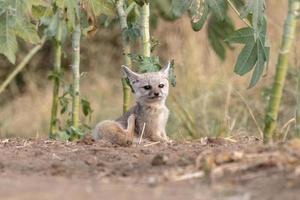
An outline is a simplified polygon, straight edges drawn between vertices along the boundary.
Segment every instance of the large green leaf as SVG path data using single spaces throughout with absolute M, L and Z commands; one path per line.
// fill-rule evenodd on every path
M 237 62 L 235 66 L 235 72 L 240 75 L 244 75 L 249 72 L 254 68 L 249 86 L 249 88 L 254 87 L 262 75 L 264 70 L 267 65 L 269 60 L 269 56 L 270 48 L 267 43 L 267 24 L 265 18 L 259 23 L 258 32 L 258 36 L 259 37 L 255 38 L 255 33 L 254 29 L 249 27 L 240 29 L 234 32 L 231 36 L 225 40 L 232 43 L 241 43 L 246 45 L 241 52 L 238 58 Z
M 30 18 L 31 14 L 31 10 L 33 1 L 39 1 L 37 0 L 0 0 L 0 7 L 1 5 L 0 12 L 0 53 L 6 56 L 10 62 L 15 63 L 15 55 L 17 51 L 18 47 L 16 38 L 17 36 L 23 39 L 28 42 L 32 43 L 36 43 L 40 41 L 40 39 L 38 35 L 34 23 L 33 25 Z
M 14 64 L 16 59 L 16 57 L 15 55 L 17 51 L 18 47 L 16 39 L 16 36 L 13 29 L 9 26 L 10 16 L 9 17 L 7 13 L 5 13 L 0 16 L 0 53 L 6 56 L 10 62 Z

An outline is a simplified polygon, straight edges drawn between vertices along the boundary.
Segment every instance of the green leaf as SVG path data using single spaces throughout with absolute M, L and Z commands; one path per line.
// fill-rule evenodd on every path
M 224 19 L 226 15 L 227 9 L 227 5 L 225 1 L 223 0 L 206 0 L 206 2 L 213 13 L 219 20 L 224 20 Z
M 69 100 L 69 99 L 63 96 L 59 98 L 59 102 L 61 107 L 60 113 L 63 114 L 68 110 Z
M 57 11 L 55 14 L 50 17 L 46 17 L 46 16 L 41 19 L 41 23 L 47 26 L 47 27 L 44 32 L 44 34 L 48 37 L 54 37 L 56 34 L 59 23 L 60 17 L 59 19 L 59 14 Z
M 139 68 L 139 72 L 143 73 L 150 72 L 155 72 L 160 70 L 161 69 L 160 60 L 159 62 L 159 57 L 155 56 L 147 57 L 140 55 L 134 54 L 130 54 L 130 56 L 133 62 L 137 63 Z
M 242 17 L 245 18 L 249 15 L 252 14 L 252 22 L 255 34 L 257 36 L 259 24 L 263 20 L 265 8 L 265 0 L 248 0 L 248 1 L 245 7 L 244 8 L 242 13 Z
M 169 80 L 172 86 L 175 87 L 176 85 L 176 81 L 175 68 L 175 64 L 173 59 L 171 62 L 171 64 L 169 74 Z
M 263 51 L 264 51 L 264 46 L 259 42 L 256 43 L 257 47 L 257 63 L 253 72 L 252 77 L 250 82 L 249 87 L 250 88 L 256 85 L 256 84 L 262 75 L 263 71 L 264 71 L 265 61 L 265 55 Z
M 11 63 L 15 64 L 16 58 L 15 54 L 16 54 L 18 47 L 15 33 L 12 27 L 9 26 L 11 18 L 11 15 L 10 17 L 6 11 L 5 13 L 0 16 L 0 53 L 6 56 Z
M 112 2 L 107 0 L 85 0 L 85 1 L 89 7 L 90 7 L 92 11 L 95 16 L 100 16 L 100 14 L 103 14 L 109 16 L 114 16 L 115 14 L 115 10 L 114 6 Z
M 203 5 L 203 9 L 202 13 L 199 14 L 202 16 L 198 16 L 197 17 L 198 13 L 196 14 L 192 14 L 192 18 L 191 22 L 193 30 L 196 31 L 200 31 L 203 27 L 208 17 L 209 12 L 209 8 L 207 3 L 204 0 L 205 4 Z M 196 12 L 198 11 L 193 11 Z
M 70 139 L 70 135 L 65 131 L 58 131 L 57 138 L 56 139 L 64 141 L 68 141 Z
M 261 25 L 260 28 L 259 37 L 256 42 L 257 48 L 257 63 L 250 82 L 249 87 L 250 88 L 256 85 L 256 84 L 262 75 L 265 67 L 265 63 L 267 63 L 268 66 L 269 58 L 270 47 L 266 44 L 266 21 L 266 20 L 263 20 Z
M 230 47 L 228 42 L 224 42 L 224 39 L 233 33 L 235 28 L 233 23 L 231 19 L 227 16 L 226 15 L 223 21 L 218 20 L 216 16 L 215 15 L 211 15 L 208 22 L 207 33 L 209 41 L 216 54 L 223 60 L 225 59 L 226 53 L 226 48 L 224 47 L 228 46 Z
M 124 29 L 124 35 L 126 40 L 129 41 L 133 42 L 137 40 L 141 35 L 140 28 L 139 30 L 139 25 L 134 23 L 128 23 L 128 27 L 125 31 Z
M 16 35 L 23 39 L 27 42 L 34 44 L 40 42 L 40 38 L 37 32 L 36 27 L 32 24 L 23 20 L 18 20 L 16 25 L 14 29 L 15 29 L 15 31 Z
M 219 37 L 216 33 L 214 29 L 210 28 L 208 28 L 208 36 L 209 42 L 211 46 L 215 52 L 219 57 L 220 58 L 223 60 L 225 59 L 226 50 L 222 42 Z
M 43 6 L 33 6 L 32 9 L 32 15 L 35 20 L 40 20 L 44 15 L 46 11 L 47 13 L 47 8 Z
M 250 42 L 254 42 L 254 32 L 252 28 L 248 27 L 244 28 L 242 28 L 236 31 L 231 35 L 227 38 L 225 40 L 226 42 L 233 43 L 241 43 L 245 44 Z
M 254 66 L 257 60 L 257 47 L 255 43 L 248 43 L 243 49 L 240 54 L 236 63 L 234 71 L 239 75 L 244 75 L 253 69 Z
M 85 99 L 81 99 L 82 110 L 84 115 L 87 116 L 89 116 L 92 112 L 92 111 L 89 101 L 88 101 Z
M 253 87 L 259 80 L 263 73 L 265 66 L 268 66 L 270 48 L 267 43 L 267 23 L 265 17 L 259 24 L 257 38 L 255 38 L 255 32 L 253 28 L 249 27 L 240 29 L 236 31 L 229 37 L 225 41 L 232 43 L 240 43 L 245 44 L 244 48 L 241 52 L 238 58 L 237 62 L 235 66 L 235 72 L 240 75 L 243 75 L 251 71 L 253 68 L 255 66 L 249 86 L 249 88 Z

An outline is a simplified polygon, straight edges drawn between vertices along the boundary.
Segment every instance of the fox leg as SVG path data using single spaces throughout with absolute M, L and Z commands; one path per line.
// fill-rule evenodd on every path
M 151 140 L 157 142 L 155 141 L 166 142 L 168 143 L 171 142 L 171 141 L 166 134 L 166 132 L 164 131 L 156 133 L 155 133 L 150 136 L 150 138 Z
M 164 140 L 169 141 L 170 140 L 167 135 L 165 131 L 162 131 L 161 134 L 162 138 L 164 138 Z
M 162 142 L 166 142 L 169 140 L 166 138 L 161 136 L 161 134 L 157 133 L 153 134 L 148 138 L 151 140 L 155 142 L 157 141 L 158 143 L 158 141 Z
M 107 120 L 99 123 L 100 124 L 97 124 L 93 132 L 93 136 L 95 140 L 97 140 L 102 139 L 107 140 L 114 144 L 117 144 L 123 146 L 128 146 L 132 144 L 134 136 L 135 122 L 135 117 L 134 115 L 130 115 L 128 119 L 127 127 L 125 130 L 118 122 L 114 121 Z

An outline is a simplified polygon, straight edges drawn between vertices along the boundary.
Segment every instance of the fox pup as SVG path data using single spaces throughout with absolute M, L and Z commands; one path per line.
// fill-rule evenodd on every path
M 133 90 L 134 95 L 136 99 L 136 105 L 130 108 L 128 112 L 124 113 L 121 117 L 113 121 L 109 120 L 104 121 L 97 124 L 93 131 L 93 136 L 95 140 L 100 139 L 104 139 L 116 144 L 123 146 L 130 146 L 133 142 L 134 136 L 140 136 L 143 131 L 143 136 L 153 141 L 169 142 L 165 129 L 169 115 L 169 111 L 165 104 L 169 89 L 169 82 L 168 78 L 170 67 L 170 61 L 169 64 L 157 72 L 152 72 L 141 74 L 136 73 L 132 71 L 127 67 L 123 65 L 122 68 L 123 76 L 128 78 Z

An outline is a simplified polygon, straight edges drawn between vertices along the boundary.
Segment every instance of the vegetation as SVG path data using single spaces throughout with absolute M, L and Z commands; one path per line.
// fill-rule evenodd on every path
M 289 0 L 288 14 L 287 18 L 285 22 L 284 31 L 282 38 L 282 42 L 279 54 L 278 59 L 276 70 L 275 80 L 274 81 L 272 94 L 267 112 L 266 114 L 264 136 L 265 142 L 272 141 L 272 139 L 276 126 L 277 119 L 281 101 L 283 88 L 288 68 L 289 60 L 289 56 L 296 32 L 297 18 L 299 17 L 300 1 L 296 0 Z
M 132 63 L 130 58 L 131 50 L 130 42 L 129 38 L 127 38 L 128 25 L 127 20 L 127 14 L 125 10 L 124 0 L 120 0 L 116 1 L 116 6 L 119 19 L 119 21 L 122 33 L 122 44 L 123 48 L 124 62 L 126 66 L 131 67 Z M 130 95 L 130 88 L 125 78 L 122 78 L 123 94 L 123 113 L 127 112 L 129 107 Z
M 208 42 L 217 55 L 221 60 L 226 61 L 228 50 L 234 49 L 236 44 L 241 44 L 242 48 L 238 56 L 234 69 L 235 73 L 242 76 L 252 73 L 248 88 L 253 88 L 258 82 L 266 70 L 269 62 L 270 50 L 267 31 L 268 19 L 265 13 L 267 3 L 263 0 L 253 0 L 249 1 L 237 0 L 155 0 L 151 1 L 143 0 L 86 0 L 70 1 L 54 0 L 50 2 L 45 0 L 22 0 L 16 1 L 0 0 L 0 51 L 12 64 L 16 64 L 16 55 L 18 51 L 18 38 L 23 39 L 25 43 L 36 45 L 20 63 L 1 85 L 0 94 L 5 89 L 30 60 L 42 47 L 46 41 L 50 41 L 54 48 L 53 69 L 49 77 L 53 80 L 53 95 L 50 125 L 50 137 L 71 140 L 80 138 L 90 129 L 88 125 L 80 119 L 80 106 L 84 115 L 90 118 L 92 111 L 89 101 L 81 96 L 80 85 L 81 74 L 80 61 L 80 53 L 81 41 L 86 38 L 92 37 L 99 26 L 112 29 L 116 23 L 120 26 L 119 32 L 122 37 L 123 63 L 142 72 L 156 71 L 161 68 L 160 58 L 154 54 L 159 43 L 155 38 L 150 36 L 150 29 L 154 28 L 159 19 L 172 21 L 182 18 L 187 14 L 191 22 L 191 29 L 199 31 L 206 27 Z M 296 31 L 295 29 L 299 13 L 299 0 L 289 0 L 289 14 L 286 21 L 281 50 L 279 55 L 275 79 L 271 94 L 271 99 L 266 114 L 265 121 L 264 138 L 266 142 L 270 142 L 275 131 L 283 88 L 284 81 L 288 70 L 289 54 Z M 199 133 L 194 118 L 175 96 L 174 101 L 177 106 L 178 115 L 185 124 L 186 129 L 193 138 Z M 72 83 L 67 85 L 66 76 L 63 72 L 62 59 L 68 43 L 72 42 Z M 130 102 L 130 87 L 127 80 L 123 78 L 123 112 L 127 112 Z M 230 13 L 235 13 L 236 17 L 246 26 L 237 29 Z M 171 82 L 175 87 L 174 63 L 170 75 Z M 67 114 L 66 124 L 62 126 L 62 114 Z M 69 108 L 70 101 L 73 105 Z M 60 115 L 58 112 L 60 106 Z

